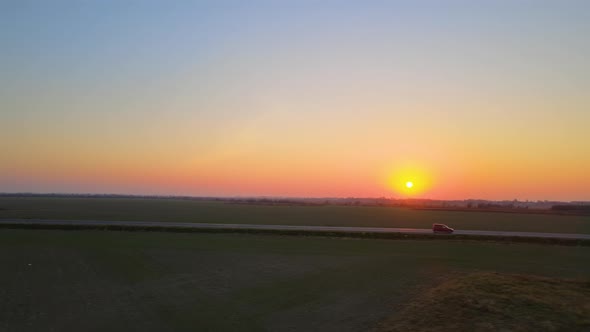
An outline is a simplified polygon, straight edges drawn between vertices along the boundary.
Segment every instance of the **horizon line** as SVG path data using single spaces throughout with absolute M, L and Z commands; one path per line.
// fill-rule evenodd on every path
M 381 199 L 402 201 L 404 200 L 427 201 L 477 201 L 500 202 L 523 202 L 536 203 L 540 202 L 553 203 L 590 203 L 590 200 L 552 200 L 548 199 L 540 200 L 522 200 L 517 198 L 511 199 L 491 199 L 475 198 L 453 199 L 437 199 L 421 197 L 390 197 L 382 196 L 378 197 L 346 196 L 289 196 L 267 195 L 237 195 L 233 196 L 221 195 L 190 195 L 168 194 L 140 194 L 94 193 L 88 192 L 84 193 L 80 192 L 75 193 L 53 192 L 0 192 L 0 196 L 16 196 L 20 195 L 39 196 L 99 196 L 149 198 L 181 198 L 204 199 L 249 199 L 253 198 L 260 199 L 335 199 L 339 200 L 348 199 Z

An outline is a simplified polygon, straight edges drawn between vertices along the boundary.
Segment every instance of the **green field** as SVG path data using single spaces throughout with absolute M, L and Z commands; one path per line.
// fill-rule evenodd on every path
M 202 201 L 170 199 L 86 198 L 22 198 L 0 197 L 0 219 L 16 218 L 87 220 L 166 221 L 216 223 L 298 225 L 389 227 L 430 228 L 432 223 L 445 223 L 456 229 L 572 233 L 590 234 L 590 216 L 570 216 L 480 212 L 440 211 L 429 211 L 387 207 L 345 206 L 276 206 L 232 204 L 216 201 Z
M 232 234 L 191 234 L 130 232 L 12 230 L 2 229 L 0 233 L 0 331 L 300 331 L 363 331 L 374 327 L 387 318 L 394 316 L 417 296 L 440 282 L 476 272 L 490 271 L 567 278 L 590 278 L 590 247 L 579 247 L 469 242 L 344 239 Z

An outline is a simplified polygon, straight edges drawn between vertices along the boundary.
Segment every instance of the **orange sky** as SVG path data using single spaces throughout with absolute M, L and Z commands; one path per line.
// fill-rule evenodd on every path
M 556 2 L 537 7 L 528 2 L 492 2 L 475 6 L 454 6 L 451 2 L 342 4 L 338 6 L 301 2 L 220 7 L 207 2 L 174 6 L 153 3 L 129 10 L 89 2 L 74 9 L 66 4 L 9 5 L 0 17 L 8 25 L 7 48 L 12 52 L 0 60 L 0 192 L 73 192 L 188 195 L 345 196 L 512 199 L 590 200 L 590 95 L 587 90 L 590 85 L 590 23 L 582 13 L 590 9 L 585 3 Z M 415 184 L 411 191 L 403 186 L 408 180 Z

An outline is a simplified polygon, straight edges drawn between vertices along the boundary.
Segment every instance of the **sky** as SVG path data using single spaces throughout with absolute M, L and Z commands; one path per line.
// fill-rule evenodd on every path
M 206 1 L 58 0 L 52 1 L 0 0 L 0 192 L 109 193 L 214 196 L 408 197 L 452 199 L 590 200 L 590 2 L 560 0 L 432 1 L 318 1 Z

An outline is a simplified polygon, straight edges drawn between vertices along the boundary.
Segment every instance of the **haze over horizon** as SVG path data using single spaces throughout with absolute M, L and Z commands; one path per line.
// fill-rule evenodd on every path
M 477 198 L 476 197 L 461 199 L 433 199 L 426 197 L 405 197 L 401 196 L 397 197 L 391 196 L 387 197 L 383 196 L 377 197 L 343 196 L 339 197 L 327 196 L 266 196 L 262 195 L 258 196 L 253 195 L 249 196 L 242 195 L 228 196 L 185 195 L 169 194 L 133 194 L 117 193 L 69 192 L 0 192 L 0 196 L 17 197 L 109 197 L 124 198 L 128 197 L 133 198 L 177 198 L 200 199 L 240 200 L 242 199 L 295 200 L 340 200 L 344 201 L 356 199 L 359 200 L 379 200 L 383 199 L 397 201 L 414 201 L 453 202 L 479 201 L 494 202 L 511 202 L 516 201 L 520 203 L 553 203 L 557 202 L 571 204 L 581 204 L 583 205 L 590 204 L 590 201 L 586 200 L 561 201 L 557 200 L 522 200 L 514 198 L 498 199 L 494 200 Z M 549 206 L 543 205 L 546 209 Z
M 590 2 L 582 1 L 344 1 L 63 1 L 10 1 L 0 4 L 0 73 L 0 192 L 42 192 L 214 196 L 399 197 L 442 199 L 501 199 L 590 201 L 590 61 Z

